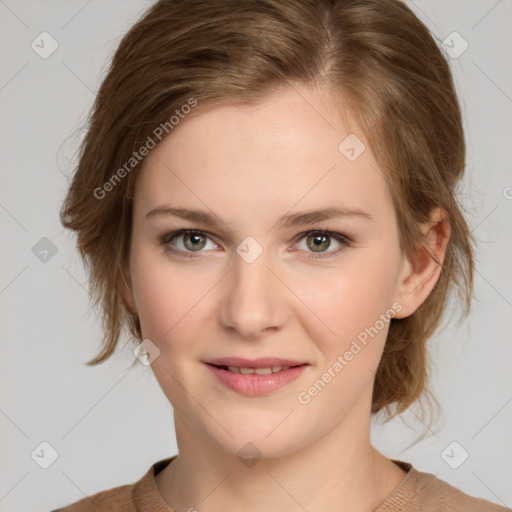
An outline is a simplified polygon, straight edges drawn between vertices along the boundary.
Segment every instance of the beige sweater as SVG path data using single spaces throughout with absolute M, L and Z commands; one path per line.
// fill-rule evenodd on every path
M 373 512 L 503 512 L 512 510 L 481 499 L 472 497 L 466 494 L 431 474 L 418 471 L 413 468 L 411 464 L 400 461 L 393 461 L 406 471 L 407 475 L 397 488 Z M 142 478 L 136 483 L 117 487 L 103 491 L 52 512 L 165 512 L 174 512 L 163 499 L 159 492 L 154 478 L 157 473 L 165 468 L 176 456 L 155 462 Z

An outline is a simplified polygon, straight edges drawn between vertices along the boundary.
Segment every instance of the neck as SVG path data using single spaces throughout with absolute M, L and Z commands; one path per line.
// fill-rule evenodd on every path
M 228 502 L 230 510 L 249 512 L 257 511 L 306 510 L 310 512 L 318 512 L 331 509 L 357 511 L 373 510 L 398 486 L 406 473 L 372 447 L 370 441 L 370 423 L 361 426 L 341 424 L 320 439 L 287 455 L 276 458 L 262 458 L 250 467 L 243 464 L 236 455 L 230 454 L 192 429 L 177 413 L 175 419 L 179 456 L 156 477 L 157 486 L 165 501 L 177 512 L 196 510 L 203 512 L 225 510 Z

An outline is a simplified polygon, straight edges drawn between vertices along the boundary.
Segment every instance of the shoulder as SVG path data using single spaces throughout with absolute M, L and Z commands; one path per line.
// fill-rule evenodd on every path
M 399 510 L 414 512 L 420 512 L 434 510 L 441 512 L 510 512 L 510 509 L 481 498 L 477 498 L 467 494 L 446 482 L 429 473 L 419 471 L 411 466 L 408 477 L 409 483 L 405 489 L 403 507 L 398 509 Z
M 146 472 L 141 479 L 134 483 L 120 486 L 99 492 L 91 496 L 87 496 L 75 502 L 60 508 L 50 511 L 54 512 L 138 512 L 142 509 L 147 510 L 159 510 L 165 512 L 172 510 L 166 506 L 158 492 L 155 482 L 154 476 L 171 462 L 177 456 L 174 456 L 154 463 Z
M 133 492 L 135 484 L 125 485 L 102 491 L 61 508 L 54 510 L 50 512 L 88 512 L 111 511 L 136 512 L 133 496 Z

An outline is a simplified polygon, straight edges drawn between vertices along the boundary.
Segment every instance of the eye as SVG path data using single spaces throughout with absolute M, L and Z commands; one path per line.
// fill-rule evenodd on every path
M 161 244 L 165 246 L 167 250 L 188 257 L 196 257 L 191 253 L 198 252 L 202 252 L 203 248 L 210 249 L 215 248 L 217 245 L 212 242 L 213 247 L 207 247 L 207 241 L 211 240 L 206 232 L 188 229 L 181 230 L 166 234 L 161 240 Z
M 180 230 L 168 233 L 161 238 L 160 244 L 164 246 L 166 251 L 185 257 L 199 257 L 204 250 L 214 249 L 218 246 L 212 240 L 209 234 L 203 231 L 190 229 L 182 229 Z M 346 236 L 340 233 L 333 232 L 326 230 L 312 230 L 301 234 L 295 239 L 306 245 L 298 248 L 306 254 L 306 259 L 317 259 L 331 256 L 341 251 L 346 247 L 351 246 L 352 241 Z M 331 248 L 333 238 L 338 247 L 333 250 L 326 250 Z M 208 241 L 213 245 L 208 247 Z
M 325 257 L 329 257 L 343 249 L 343 248 L 351 245 L 351 240 L 344 235 L 334 232 L 322 230 L 313 230 L 299 235 L 299 240 L 303 241 L 305 245 L 298 248 L 310 253 L 305 257 L 313 259 Z M 332 250 L 326 251 L 331 248 L 333 238 L 338 246 L 339 247 Z

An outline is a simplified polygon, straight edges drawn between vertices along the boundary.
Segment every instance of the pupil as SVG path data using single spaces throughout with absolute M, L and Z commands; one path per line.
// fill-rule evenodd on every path
M 188 234 L 185 239 L 185 245 L 190 246 L 192 246 L 187 248 L 194 250 L 199 249 L 200 249 L 204 246 L 204 242 L 203 244 L 198 243 L 201 241 L 202 235 L 194 234 Z
M 326 240 L 329 238 L 325 235 L 313 235 L 313 240 L 314 248 L 317 248 L 324 249 L 328 248 L 329 244 L 328 241 L 326 244 Z M 322 247 L 323 244 L 326 247 Z M 315 250 L 314 252 L 320 252 Z

